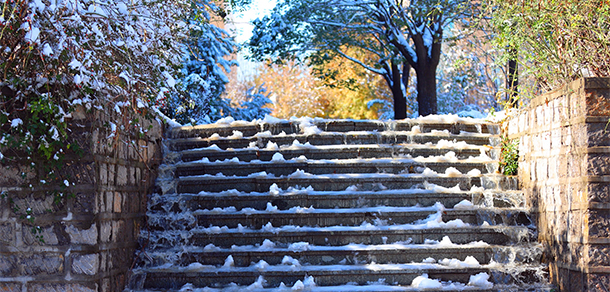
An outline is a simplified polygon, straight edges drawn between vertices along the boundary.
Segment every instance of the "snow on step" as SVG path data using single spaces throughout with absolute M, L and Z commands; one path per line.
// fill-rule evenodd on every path
M 158 183 L 163 193 L 154 195 L 149 199 L 148 228 L 141 236 L 147 247 L 134 274 L 131 286 L 136 291 L 238 291 L 418 291 L 422 289 L 445 291 L 483 291 L 534 287 L 544 291 L 544 267 L 540 263 L 541 247 L 533 242 L 535 233 L 515 181 L 496 174 L 499 126 L 477 120 L 442 115 L 394 122 L 306 119 L 283 121 L 268 117 L 260 121 L 246 122 L 227 119 L 216 124 L 175 129 L 170 133 L 169 152 Z

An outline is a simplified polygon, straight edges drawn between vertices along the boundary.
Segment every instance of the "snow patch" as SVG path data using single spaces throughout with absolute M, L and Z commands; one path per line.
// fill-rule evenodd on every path
M 485 289 L 489 289 L 493 288 L 493 283 L 489 282 L 490 275 L 486 273 L 480 273 L 475 275 L 471 275 L 468 284 L 468 286 L 473 286 Z
M 415 278 L 412 283 L 411 286 L 418 289 L 441 289 L 443 286 L 441 282 L 439 280 L 433 279 L 428 278 L 428 274 L 422 274 L 422 275 Z
M 456 210 L 471 210 L 475 208 L 474 204 L 468 200 L 462 200 L 462 201 L 456 204 L 453 208 Z
M 278 153 L 275 153 L 272 157 L 271 161 L 274 162 L 283 162 L 285 161 L 284 157 L 281 153 L 277 152 Z

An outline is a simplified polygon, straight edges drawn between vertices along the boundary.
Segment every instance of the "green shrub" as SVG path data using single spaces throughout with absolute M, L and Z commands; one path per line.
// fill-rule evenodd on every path
M 486 2 L 492 17 L 491 22 L 496 34 L 495 43 L 498 50 L 505 53 L 501 63 L 505 64 L 510 55 L 510 48 L 516 48 L 518 61 L 522 69 L 522 77 L 534 77 L 536 84 L 534 92 L 541 89 L 548 90 L 570 81 L 583 77 L 597 77 L 610 76 L 610 2 L 602 0 L 491 0 Z M 522 92 L 527 89 L 522 88 Z
M 519 142 L 517 139 L 511 140 L 504 136 L 501 143 L 500 166 L 500 172 L 505 175 L 516 175 L 518 171 L 518 158 L 519 160 L 518 147 Z

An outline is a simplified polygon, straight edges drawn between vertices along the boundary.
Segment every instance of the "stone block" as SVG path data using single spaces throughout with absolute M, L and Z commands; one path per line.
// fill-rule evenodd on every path
M 155 158 L 159 159 L 161 155 L 160 154 L 160 150 L 156 143 L 152 142 L 149 142 L 148 145 L 147 152 L 148 154 L 147 161 L 152 162 L 156 159 Z
M 568 222 L 567 220 L 568 228 L 568 241 L 575 242 L 582 240 L 584 234 L 583 227 L 583 222 L 584 212 L 581 210 L 577 210 L 568 212 Z
M 554 150 L 558 150 L 563 146 L 562 139 L 562 129 L 560 128 L 556 128 L 552 130 L 550 134 L 550 149 Z
M 101 283 L 99 292 L 108 292 L 112 291 L 111 289 L 111 285 L 110 280 L 109 278 L 105 278 L 101 280 Z
M 507 134 L 509 135 L 513 135 L 519 133 L 518 124 L 518 120 L 514 118 L 513 118 L 509 120 L 508 121 Z
M 540 106 L 544 109 L 544 125 L 545 125 L 544 129 L 546 130 L 550 130 L 553 122 L 553 113 L 554 115 L 553 105 L 552 101 L 544 105 Z
M 118 165 L 117 168 L 116 178 L 116 182 L 118 186 L 123 186 L 127 185 L 127 168 L 123 165 Z
M 138 167 L 136 167 L 135 170 L 135 181 L 136 185 L 139 185 L 141 183 L 142 177 L 142 170 Z
M 47 195 L 29 195 L 25 197 L 17 197 L 13 198 L 15 206 L 20 210 L 16 213 L 20 215 L 25 215 L 28 208 L 31 208 L 31 214 L 35 216 L 47 213 L 47 210 L 52 210 L 56 212 L 62 210 L 62 206 L 54 203 L 54 197 Z
M 587 167 L 587 174 L 596 176 L 609 175 L 610 173 L 610 156 L 602 154 L 590 154 L 586 157 Z
M 40 232 L 36 231 L 36 233 L 32 231 L 33 226 L 24 225 L 22 234 L 23 238 L 23 242 L 27 245 L 31 246 L 32 245 L 56 245 L 60 244 L 60 239 L 61 235 L 57 235 L 54 229 L 55 229 L 53 225 L 45 226 L 41 226 Z M 38 236 L 42 236 L 42 242 L 40 239 Z
M 73 225 L 70 225 L 65 228 L 66 232 L 69 234 L 71 243 L 74 244 L 78 244 L 93 245 L 97 244 L 98 232 L 96 224 L 94 223 L 87 229 L 81 229 Z
M 100 223 L 100 239 L 102 243 L 106 243 L 110 242 L 112 234 L 112 222 L 110 221 L 105 221 Z
M 545 124 L 544 112 L 545 114 L 544 107 L 542 106 L 538 106 L 535 108 L 536 126 L 536 127 L 532 129 L 543 129 L 543 128 Z
M 0 276 L 4 277 L 11 276 L 16 276 L 20 274 L 17 263 L 18 261 L 17 256 L 12 254 L 0 254 Z
M 138 149 L 138 146 L 135 140 L 131 140 L 130 143 L 127 148 L 128 148 L 129 154 L 129 160 L 134 161 L 140 160 L 138 158 L 139 154 L 137 153 Z
M 562 127 L 561 130 L 562 140 L 562 144 L 566 146 L 571 147 L 572 145 L 572 127 Z M 572 148 L 567 148 L 570 149 Z
M 559 164 L 559 159 L 555 158 L 550 158 L 552 159 L 548 159 L 548 178 L 551 179 L 557 179 L 559 176 L 559 170 L 557 166 L 558 162 Z
M 113 185 L 115 184 L 116 170 L 116 166 L 113 164 L 109 164 L 107 165 L 108 171 L 108 185 Z
M 610 105 L 609 88 L 598 90 L 590 90 L 591 94 L 586 94 L 586 104 L 587 110 L 586 114 L 590 116 L 610 116 Z
M 122 194 L 119 192 L 114 192 L 113 207 L 113 212 L 120 213 L 122 212 L 122 208 L 123 198 Z
M 569 190 L 569 194 L 570 202 L 572 206 L 572 210 L 577 208 L 581 209 L 584 208 L 582 207 L 587 208 L 588 204 L 588 200 L 586 190 L 586 183 L 581 182 L 579 183 L 574 183 L 569 185 L 570 189 Z
M 104 193 L 106 193 L 106 200 L 105 204 L 106 210 L 104 211 L 109 213 L 113 211 L 114 203 L 114 192 L 108 191 Z
M 20 266 L 22 275 L 33 276 L 37 276 L 46 274 L 49 275 L 58 275 L 64 273 L 64 255 L 62 254 L 44 253 L 46 254 L 36 254 L 20 257 L 18 266 Z
M 17 165 L 0 165 L 0 187 L 11 187 L 18 186 L 22 185 L 31 180 L 35 177 L 35 174 L 30 167 Z
M 546 131 L 546 132 L 541 133 L 542 145 L 542 151 L 544 151 L 546 155 L 550 154 L 548 153 L 551 149 L 551 133 L 550 131 Z
M 82 255 L 78 254 L 74 254 L 72 257 L 72 272 L 76 274 L 93 275 L 98 274 L 99 264 L 99 254 L 86 254 Z
M 566 155 L 562 155 L 556 160 L 555 171 L 558 179 L 563 179 L 568 177 L 568 159 Z
M 21 292 L 23 284 L 19 283 L 4 282 L 0 282 L 0 291 L 5 292 Z
M 610 212 L 607 210 L 589 210 L 588 214 L 588 222 L 589 236 L 599 238 L 606 238 L 610 237 Z
M 540 159 L 536 159 L 536 177 L 538 181 L 543 181 L 547 179 L 548 177 L 548 163 L 547 158 L 538 158 Z
M 568 109 L 569 103 L 567 97 L 564 95 L 554 100 L 554 105 L 555 109 L 554 116 L 554 120 L 558 123 L 564 123 L 569 121 L 569 107 Z
M 104 163 L 100 163 L 99 166 L 99 180 L 100 184 L 105 185 L 109 185 L 109 180 L 108 165 Z
M 535 182 L 537 177 L 536 170 L 536 160 L 532 159 L 529 161 L 530 179 L 530 181 Z
M 90 213 L 97 214 L 99 209 L 95 205 L 96 200 L 95 199 L 96 195 L 95 195 L 94 191 L 88 191 L 84 192 L 80 192 L 76 193 L 74 202 L 73 207 L 73 212 L 77 213 L 92 214 Z
M 610 202 L 610 184 L 602 183 L 590 183 L 587 185 L 587 189 L 588 201 L 593 202 L 602 203 L 606 203 Z
M 143 140 L 144 139 L 139 139 L 137 142 L 138 150 L 137 148 L 138 154 L 138 161 L 143 162 L 145 162 L 148 156 L 148 146 L 147 141 Z
M 30 283 L 27 287 L 27 292 L 88 292 L 97 292 L 97 289 L 94 287 L 89 287 L 82 284 L 70 283 Z
M 602 146 L 610 146 L 610 119 L 605 123 L 591 123 L 587 124 L 586 128 L 586 132 L 587 144 L 585 144 L 589 147 Z
M 608 291 L 609 288 L 610 290 L 610 274 L 591 273 L 586 275 L 586 280 L 587 290 L 585 291 Z
M 115 220 L 117 221 L 112 221 L 112 241 L 114 242 L 118 242 L 123 241 L 125 234 L 125 221 L 123 220 Z
M 62 171 L 66 177 L 68 177 L 71 183 L 80 184 L 89 184 L 87 185 L 95 184 L 96 180 L 95 166 L 95 162 L 88 162 L 82 163 L 79 162 L 75 163 L 70 163 L 65 166 Z M 80 158 L 81 160 L 85 160 L 85 158 Z
M 589 266 L 610 266 L 610 245 L 585 245 L 586 257 L 586 264 Z
M 570 115 L 572 119 L 586 116 L 586 105 L 584 101 L 581 97 L 576 95 L 577 94 L 572 94 L 570 97 Z
M 101 191 L 96 191 L 95 194 L 95 198 L 94 213 L 96 214 L 105 212 L 106 209 L 105 204 L 105 192 Z
M 568 155 L 567 158 L 567 176 L 573 178 L 581 177 L 582 174 L 581 169 L 581 162 L 583 158 L 581 155 Z
M 572 133 L 573 149 L 575 150 L 579 150 L 583 148 L 588 146 L 588 138 L 587 129 L 586 125 L 582 124 L 572 125 Z
M 143 211 L 145 210 L 140 210 L 141 200 L 143 195 L 140 193 L 130 193 L 128 201 L 127 199 L 128 212 L 133 213 L 145 212 Z
M 0 222 L 0 234 L 2 234 L 2 236 L 0 236 L 0 244 L 3 245 L 15 245 L 15 223 L 13 222 Z

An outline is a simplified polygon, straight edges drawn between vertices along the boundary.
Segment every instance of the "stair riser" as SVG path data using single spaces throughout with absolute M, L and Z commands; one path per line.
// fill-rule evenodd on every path
M 471 145 L 491 145 L 493 146 L 498 144 L 497 138 L 490 138 L 486 136 L 465 136 L 453 135 L 441 136 L 400 134 L 394 135 L 358 135 L 326 134 L 324 135 L 311 135 L 307 136 L 301 135 L 296 136 L 274 137 L 256 137 L 236 139 L 216 139 L 212 140 L 202 139 L 184 139 L 171 141 L 170 145 L 170 149 L 174 151 L 180 151 L 190 149 L 208 147 L 215 145 L 222 149 L 235 148 L 248 148 L 251 142 L 257 142 L 260 148 L 265 146 L 270 141 L 279 145 L 291 145 L 295 139 L 303 144 L 308 142 L 312 145 L 355 145 L 378 144 L 409 144 L 414 143 L 416 144 L 437 143 L 441 140 L 455 141 L 459 142 L 463 141 Z
M 355 252 L 351 251 L 315 252 L 311 251 L 301 252 L 220 252 L 194 253 L 186 253 L 182 255 L 180 266 L 187 266 L 191 263 L 196 262 L 206 265 L 211 265 L 222 266 L 229 255 L 233 258 L 236 267 L 247 267 L 262 260 L 266 261 L 269 265 L 281 265 L 284 256 L 289 256 L 299 261 L 300 265 L 311 265 L 366 264 L 375 263 L 379 264 L 420 262 L 430 257 L 436 260 L 440 260 L 446 258 L 456 258 L 463 261 L 468 256 L 473 256 L 482 264 L 488 264 L 492 257 L 491 248 L 469 248 L 465 249 L 423 249 L 401 250 L 367 251 L 359 251 Z
M 453 134 L 459 134 L 461 131 L 473 133 L 486 133 L 499 134 L 499 127 L 493 124 L 489 124 L 441 123 L 397 122 L 391 125 L 386 123 L 366 121 L 360 122 L 356 122 L 330 121 L 332 122 L 314 123 L 318 128 L 327 132 L 373 131 L 381 132 L 386 130 L 403 131 L 410 131 L 414 126 L 418 126 L 421 132 L 427 133 L 433 130 L 447 130 Z M 232 135 L 234 131 L 240 131 L 246 136 L 252 136 L 259 132 L 270 131 L 273 135 L 277 135 L 283 132 L 289 135 L 301 133 L 298 123 L 284 122 L 282 123 L 245 126 L 220 127 L 208 128 L 198 127 L 200 128 L 180 128 L 170 131 L 169 135 L 171 139 L 194 137 L 208 137 L 215 133 L 224 137 Z
M 373 213 L 341 214 L 309 214 L 305 216 L 297 214 L 293 215 L 285 215 L 277 216 L 265 214 L 258 215 L 244 216 L 201 215 L 197 216 L 198 226 L 207 227 L 211 225 L 220 226 L 227 226 L 231 228 L 236 228 L 238 223 L 245 227 L 250 227 L 258 229 L 270 222 L 275 226 L 284 226 L 288 225 L 299 226 L 317 226 L 321 227 L 336 226 L 358 226 L 366 222 L 373 224 L 376 219 L 381 220 L 387 220 L 389 224 L 407 224 L 424 219 L 429 215 L 436 212 L 413 212 L 409 213 L 391 213 L 377 214 Z M 476 215 L 471 212 L 468 214 L 461 214 L 449 213 L 443 216 L 444 221 L 459 219 L 469 224 L 476 224 L 477 220 Z
M 425 181 L 441 186 L 448 187 L 453 187 L 459 184 L 461 190 L 470 190 L 472 186 L 480 186 L 480 179 L 477 177 L 467 178 L 469 177 L 448 178 L 436 177 L 399 177 L 395 178 L 364 178 L 360 179 L 340 178 L 327 179 L 315 178 L 233 178 L 229 179 L 225 178 L 216 179 L 212 178 L 180 180 L 177 189 L 178 193 L 198 193 L 202 191 L 211 192 L 220 192 L 232 189 L 245 192 L 268 192 L 271 186 L 275 184 L 280 188 L 285 190 L 291 187 L 306 187 L 310 186 L 317 191 L 342 191 L 354 185 L 360 190 L 406 189 L 411 189 L 418 186 L 422 186 Z
M 488 272 L 488 269 L 476 268 L 464 269 L 442 271 L 410 270 L 386 271 L 378 271 L 370 270 L 354 272 L 348 271 L 296 271 L 283 273 L 265 272 L 227 273 L 228 272 L 210 273 L 161 273 L 149 274 L 144 288 L 160 287 L 177 289 L 190 282 L 197 287 L 212 287 L 215 285 L 225 286 L 233 283 L 246 286 L 254 283 L 261 274 L 266 281 L 266 286 L 271 287 L 276 287 L 283 283 L 291 287 L 296 281 L 301 280 L 308 276 L 313 276 L 317 285 L 321 286 L 342 285 L 346 283 L 356 283 L 360 285 L 364 285 L 368 283 L 376 282 L 380 279 L 385 279 L 385 283 L 403 285 L 410 285 L 415 277 L 427 272 L 430 278 L 456 282 L 468 283 L 470 276 L 482 272 Z
M 351 243 L 366 244 L 379 244 L 395 242 L 411 242 L 415 244 L 423 244 L 425 239 L 436 240 L 440 241 L 444 236 L 448 236 L 453 243 L 460 244 L 469 243 L 475 241 L 484 241 L 490 244 L 507 244 L 511 243 L 511 238 L 507 235 L 495 232 L 479 231 L 473 229 L 468 232 L 452 233 L 450 230 L 434 231 L 411 230 L 407 231 L 378 231 L 370 232 L 366 231 L 352 232 L 331 232 L 327 233 L 315 232 L 281 233 L 283 234 L 264 233 L 226 234 L 197 234 L 190 238 L 190 243 L 197 246 L 205 246 L 212 243 L 216 246 L 229 248 L 233 245 L 254 245 L 262 243 L 266 238 L 274 242 L 288 244 L 296 242 L 308 242 L 314 245 L 347 245 Z
M 439 194 L 435 193 L 423 194 L 416 196 L 404 194 L 388 195 L 370 193 L 368 194 L 359 194 L 355 193 L 348 195 L 321 195 L 309 196 L 305 195 L 267 196 L 194 196 L 184 197 L 185 206 L 191 211 L 202 209 L 224 208 L 233 206 L 238 210 L 248 207 L 260 210 L 265 210 L 268 201 L 277 207 L 284 210 L 299 206 L 304 207 L 313 207 L 317 209 L 342 208 L 351 208 L 381 206 L 414 206 L 418 204 L 421 206 L 431 206 L 440 201 L 445 207 L 451 207 L 463 200 L 472 200 L 473 194 L 463 193 Z M 151 206 L 151 210 L 162 210 L 160 206 Z M 475 194 L 477 198 L 483 195 Z
M 220 165 L 201 164 L 193 165 L 182 165 L 177 167 L 176 172 L 176 176 L 188 176 L 209 174 L 214 175 L 221 173 L 227 176 L 246 176 L 253 173 L 265 172 L 277 176 L 284 176 L 289 175 L 298 170 L 302 170 L 308 173 L 315 174 L 357 173 L 420 173 L 427 167 L 434 171 L 442 173 L 449 167 L 453 167 L 465 174 L 474 169 L 480 170 L 482 174 L 488 171 L 485 164 L 481 163 L 417 163 L 385 164 L 363 163 L 337 164 L 305 163 L 289 163 L 283 164 L 279 163 L 277 164 L 249 165 L 224 164 Z
M 379 213 L 375 212 L 347 213 L 277 214 L 270 213 L 260 214 L 204 214 L 195 216 L 196 221 L 189 223 L 180 222 L 177 224 L 163 216 L 158 216 L 149 222 L 150 230 L 166 230 L 176 228 L 187 228 L 217 226 L 226 226 L 230 228 L 237 228 L 239 223 L 244 227 L 259 229 L 270 222 L 274 226 L 316 226 L 320 227 L 341 226 L 359 226 L 365 223 L 374 224 L 385 221 L 385 224 L 410 224 L 416 221 L 425 219 L 436 211 L 422 211 L 420 212 L 387 212 Z M 512 226 L 516 225 L 527 226 L 532 225 L 532 220 L 525 212 L 517 211 L 506 211 L 502 212 L 492 211 L 444 211 L 442 217 L 444 222 L 459 219 L 468 224 L 477 225 L 486 222 L 492 225 L 503 225 Z
M 459 159 L 465 159 L 472 156 L 476 157 L 480 155 L 480 150 L 476 148 L 459 149 L 445 148 L 412 148 L 395 146 L 397 147 L 384 147 L 380 148 L 376 147 L 372 148 L 368 147 L 344 149 L 338 149 L 331 151 L 323 149 L 271 150 L 222 151 L 186 151 L 182 153 L 182 160 L 186 162 L 198 160 L 206 157 L 211 161 L 222 161 L 236 157 L 241 161 L 248 162 L 254 160 L 270 161 L 275 153 L 281 153 L 287 161 L 304 155 L 308 160 L 327 159 L 385 158 L 400 157 L 405 157 L 410 154 L 413 157 L 419 157 L 442 156 L 452 150 Z M 491 150 L 489 150 L 488 155 L 492 155 Z

